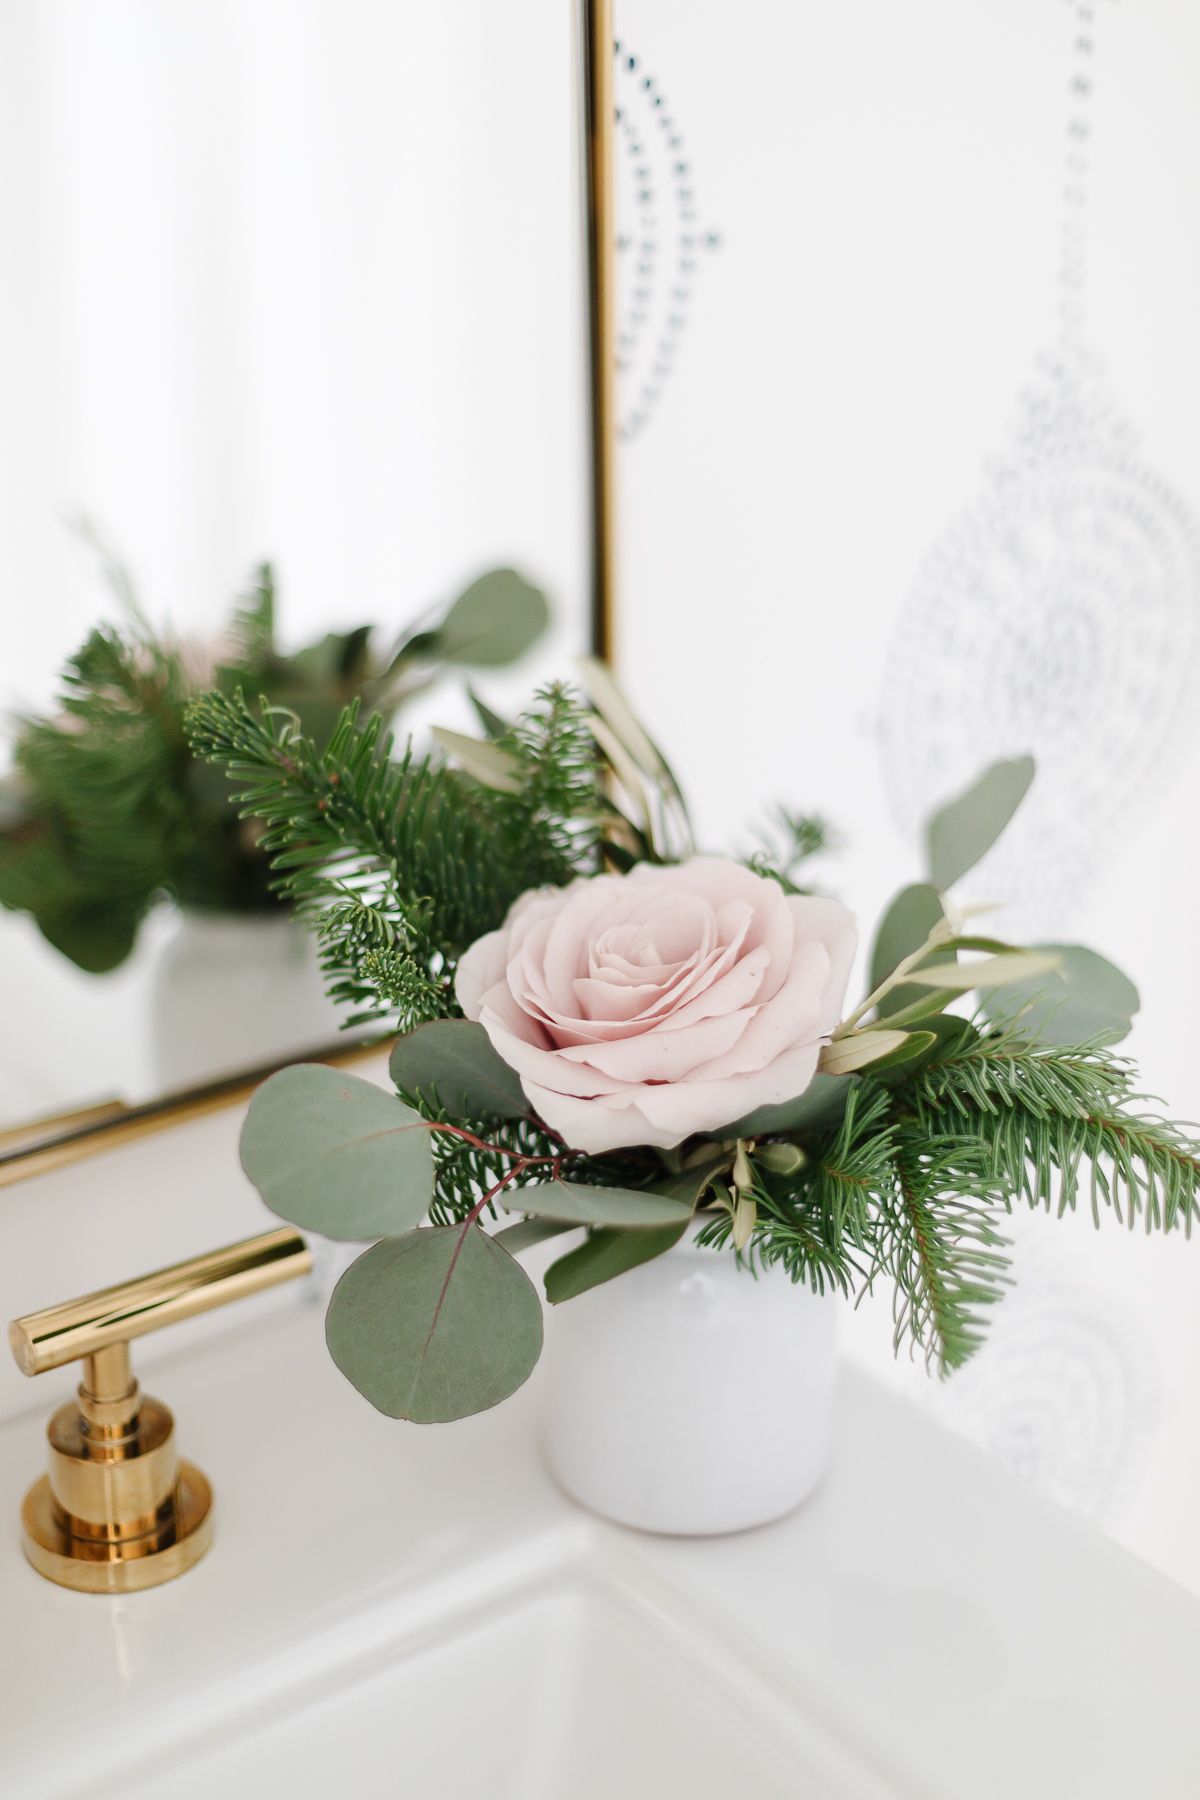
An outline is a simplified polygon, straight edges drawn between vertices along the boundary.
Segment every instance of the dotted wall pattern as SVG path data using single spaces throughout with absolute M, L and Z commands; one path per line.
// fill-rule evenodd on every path
M 1009 445 L 987 470 L 977 497 L 934 544 L 901 608 L 887 660 L 878 738 L 894 815 L 911 835 L 934 803 L 965 784 L 993 758 L 1033 751 L 1040 769 L 1028 802 L 973 884 L 978 895 L 1006 899 L 1005 931 L 1033 936 L 1070 929 L 1080 893 L 1111 832 L 1128 822 L 1195 711 L 1184 704 L 1196 676 L 1200 618 L 1200 539 L 1193 514 L 1180 494 L 1143 459 L 1135 435 L 1109 394 L 1100 364 L 1085 345 L 1086 233 L 1096 49 L 1096 0 L 1073 0 L 1063 167 L 1056 348 L 1039 359 L 1019 402 Z
M 624 39 L 614 44 L 617 146 L 618 287 L 621 298 L 617 357 L 619 430 L 623 442 L 633 441 L 645 430 L 675 372 L 704 258 L 720 245 L 720 234 L 703 224 L 689 151 L 679 120 L 658 79 Z

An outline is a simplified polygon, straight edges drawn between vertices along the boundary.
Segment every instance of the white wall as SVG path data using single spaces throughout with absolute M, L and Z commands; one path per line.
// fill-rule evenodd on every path
M 1015 436 L 1020 400 L 1055 341 L 1070 73 L 1079 8 L 1048 0 L 913 0 L 901 6 L 687 8 L 661 0 L 624 0 L 620 30 L 681 124 L 700 223 L 722 240 L 698 268 L 677 369 L 644 431 L 622 449 L 625 584 L 619 636 L 621 671 L 689 786 L 710 842 L 745 843 L 747 821 L 774 799 L 827 813 L 845 841 L 820 872 L 870 928 L 890 891 L 921 874 L 918 817 L 995 754 L 1033 748 L 1043 767 L 1030 824 L 967 883 L 971 900 L 1010 899 L 994 929 L 1089 941 L 1135 973 L 1144 1002 L 1130 1048 L 1175 1117 L 1200 1116 L 1193 1024 L 1200 1002 L 1195 936 L 1195 646 L 1200 600 L 1193 531 L 1200 508 L 1200 236 L 1193 227 L 1200 152 L 1200 13 L 1176 0 L 1096 1 L 1084 336 L 1102 362 L 1108 407 L 1075 438 L 1041 439 L 1041 462 Z M 876 1300 L 846 1324 L 847 1349 L 1134 1548 L 1199 1589 L 1200 1418 L 1191 1373 L 1200 1363 L 1200 1268 L 1196 1247 L 1039 1218 L 1017 1220 L 1019 1284 L 977 1364 L 945 1387 L 890 1356 L 888 1304 Z

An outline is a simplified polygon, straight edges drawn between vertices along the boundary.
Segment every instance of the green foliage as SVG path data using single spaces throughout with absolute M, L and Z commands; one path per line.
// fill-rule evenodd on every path
M 692 1204 L 658 1192 L 593 1185 L 573 1184 L 559 1178 L 536 1183 L 511 1203 L 531 1217 L 547 1218 L 566 1224 L 643 1228 L 685 1225 L 692 1215 Z
M 436 1097 L 456 1117 L 480 1120 L 524 1117 L 530 1106 L 515 1072 L 498 1056 L 481 1025 L 461 1018 L 430 1022 L 397 1039 L 390 1056 L 389 1072 L 398 1089 Z
M 270 1209 L 290 1222 L 337 1239 L 359 1241 L 409 1230 L 427 1215 L 434 1187 L 430 1127 L 420 1116 L 374 1084 L 325 1065 L 299 1064 L 279 1071 L 257 1089 L 250 1104 L 240 1138 L 241 1165 Z
M 343 1075 L 315 1070 L 309 1121 L 290 1113 L 294 1090 L 276 1076 L 250 1110 L 245 1164 L 268 1200 L 289 1218 L 389 1234 L 343 1278 L 330 1311 L 330 1345 L 339 1364 L 375 1405 L 398 1417 L 445 1419 L 491 1404 L 522 1381 L 538 1352 L 527 1284 L 509 1254 L 576 1226 L 586 1234 L 546 1272 L 547 1298 L 561 1304 L 671 1249 L 698 1220 L 697 1242 L 735 1253 L 751 1270 L 781 1266 L 794 1281 L 860 1298 L 886 1281 L 894 1292 L 895 1335 L 946 1374 L 973 1354 L 1009 1278 L 1004 1223 L 1015 1204 L 1064 1211 L 1084 1202 L 1132 1226 L 1189 1232 L 1200 1205 L 1200 1148 L 1181 1128 L 1140 1110 L 1131 1069 L 1102 1039 L 1127 1023 L 1137 994 L 1109 963 L 1068 946 L 1047 957 L 962 930 L 931 883 L 908 887 L 889 908 L 876 941 L 870 994 L 834 1030 L 805 1092 L 666 1151 L 635 1145 L 602 1156 L 579 1153 L 545 1125 L 480 1025 L 454 1017 L 453 974 L 464 948 L 501 923 L 514 899 L 531 888 L 665 856 L 687 819 L 673 776 L 604 671 L 587 675 L 595 718 L 563 687 L 547 688 L 514 724 L 485 713 L 486 742 L 444 737 L 452 760 L 393 754 L 379 721 L 349 707 L 322 749 L 288 712 L 220 691 L 194 704 L 188 722 L 196 752 L 227 769 L 285 896 L 314 918 L 335 992 L 370 1016 L 389 1016 L 405 1029 L 391 1060 L 400 1099 L 359 1097 Z M 1000 765 L 942 813 L 930 834 L 936 873 L 945 879 L 983 853 L 1028 786 L 1030 765 Z M 973 1020 L 944 1012 L 974 989 L 986 998 Z M 604 784 L 605 764 L 632 804 L 619 813 Z M 487 1239 L 478 1226 L 510 1212 L 525 1216 Z M 424 1123 L 421 1170 L 414 1169 L 417 1114 Z M 1064 996 L 1057 1010 L 1040 997 L 1057 982 Z M 791 862 L 765 872 L 788 884 Z M 426 1215 L 433 1229 L 405 1231 Z
M 984 1339 L 981 1310 L 999 1300 L 1007 1266 L 1003 1239 L 994 1228 L 991 1169 L 985 1144 L 966 1137 L 956 1154 L 948 1155 L 910 1129 L 901 1129 L 893 1139 L 889 1182 L 882 1184 L 878 1198 L 876 1270 L 887 1271 L 894 1284 L 893 1314 L 897 1349 L 907 1340 L 924 1349 L 927 1361 L 944 1373 L 961 1366 Z
M 870 989 L 878 988 L 893 972 L 901 961 L 920 948 L 943 919 L 943 905 L 938 890 L 928 883 L 917 883 L 902 889 L 889 905 L 878 927 L 872 949 L 869 978 Z M 877 1010 L 881 1018 L 904 1011 L 919 998 L 912 986 L 900 985 L 882 997 Z M 942 961 L 954 961 L 957 953 L 942 946 L 931 951 L 925 966 Z
M 992 764 L 970 787 L 936 812 L 927 824 L 927 843 L 930 878 L 935 887 L 944 892 L 981 860 L 1006 828 L 1027 793 L 1035 775 L 1035 762 L 1029 755 Z
M 545 1276 L 546 1295 L 551 1304 L 560 1304 L 660 1256 L 680 1242 L 688 1227 L 689 1219 L 672 1225 L 630 1228 L 605 1227 L 592 1231 L 583 1243 L 551 1265 Z
M 915 1076 L 911 1096 L 916 1128 L 951 1159 L 977 1142 L 986 1148 L 993 1191 L 1008 1205 L 1017 1199 L 1060 1213 L 1073 1209 L 1084 1190 L 1097 1225 L 1105 1207 L 1131 1228 L 1141 1219 L 1147 1231 L 1182 1229 L 1189 1234 L 1200 1203 L 1200 1149 L 1176 1124 L 1138 1111 L 1131 1066 L 1096 1044 L 1079 1047 L 1030 1046 L 1015 1028 L 986 1034 L 949 1051 Z
M 275 909 L 258 829 L 236 818 L 225 774 L 196 760 L 189 746 L 183 719 L 189 703 L 208 687 L 230 695 L 244 686 L 292 714 L 301 729 L 323 745 L 347 702 L 357 701 L 363 713 L 389 717 L 442 666 L 466 662 L 494 665 L 524 650 L 546 621 L 545 599 L 509 570 L 481 579 L 431 628 L 409 629 L 386 651 L 377 650 L 371 625 L 333 634 L 289 655 L 277 648 L 277 590 L 270 565 L 257 569 L 250 593 L 238 604 L 218 650 L 155 633 L 138 612 L 125 573 L 113 564 L 109 574 L 122 602 L 123 620 L 98 626 L 65 666 L 55 713 L 20 722 L 0 820 L 0 905 L 31 914 L 48 940 L 86 971 L 114 969 L 131 951 L 142 918 L 160 895 L 198 909 L 244 912 Z M 349 999 L 356 969 L 366 968 L 370 994 L 388 991 L 395 1012 L 429 1017 L 430 996 L 412 989 L 390 945 L 370 941 L 370 921 L 348 926 L 349 908 L 340 921 L 355 938 L 353 967 L 344 971 Z
M 509 1397 L 530 1375 L 542 1346 L 542 1311 L 530 1279 L 503 1247 L 473 1224 L 413 1231 L 375 1245 L 348 1268 L 335 1289 L 327 1316 L 327 1342 L 334 1361 L 356 1388 L 383 1414 L 422 1423 L 442 1423 L 484 1410 Z
M 796 879 L 804 863 L 830 848 L 833 839 L 827 822 L 821 816 L 799 814 L 783 806 L 776 806 L 761 844 L 747 861 L 754 871 L 777 881 L 787 893 L 797 894 L 808 891 L 799 885 Z
M 451 1013 L 456 959 L 479 937 L 498 926 L 516 897 L 541 883 L 558 885 L 599 868 L 601 835 L 609 814 L 582 710 L 565 687 L 548 686 L 500 742 L 521 775 L 513 791 L 498 791 L 432 757 L 416 757 L 411 745 L 396 761 L 377 715 L 361 726 L 357 706 L 347 707 L 323 752 L 300 732 L 291 716 L 264 705 L 255 711 L 239 695 L 207 694 L 189 709 L 189 732 L 197 754 L 226 768 L 244 818 L 257 820 L 281 893 L 313 917 L 321 930 L 326 972 L 334 995 L 359 1007 L 358 1017 L 393 1017 L 402 1030 Z
M 440 625 L 420 643 L 424 657 L 469 667 L 496 667 L 515 661 L 531 647 L 548 624 L 548 611 L 544 595 L 511 569 L 498 569 L 485 574 L 469 586 L 450 607 Z
M 1000 1020 L 1013 1018 L 1023 1039 L 1045 1045 L 1069 1046 L 1101 1037 L 1111 1044 L 1127 1036 L 1140 1003 L 1138 989 L 1121 970 L 1095 951 L 1080 945 L 1046 944 L 1033 947 L 1053 954 L 1058 965 L 1055 975 L 1011 984 L 995 995 L 982 995 L 983 1011 Z
M 1019 1201 L 1063 1212 L 1085 1197 L 1098 1224 L 1105 1208 L 1130 1226 L 1189 1232 L 1200 1209 L 1200 1147 L 1177 1126 L 1139 1111 L 1129 1066 L 1096 1045 L 1069 1047 L 1033 1045 L 1015 1027 L 980 1031 L 966 1021 L 942 1020 L 935 1047 L 917 1062 L 848 1086 L 841 1125 L 791 1131 L 786 1138 L 806 1151 L 804 1163 L 789 1177 L 774 1173 L 751 1147 L 756 1222 L 744 1256 L 749 1263 L 782 1264 L 796 1281 L 863 1295 L 884 1275 L 893 1283 L 897 1346 L 909 1339 L 941 1373 L 959 1367 L 983 1339 L 987 1311 L 1002 1295 L 1008 1274 L 1002 1218 Z M 732 1239 L 732 1215 L 724 1211 L 705 1225 L 700 1241 L 722 1247 Z

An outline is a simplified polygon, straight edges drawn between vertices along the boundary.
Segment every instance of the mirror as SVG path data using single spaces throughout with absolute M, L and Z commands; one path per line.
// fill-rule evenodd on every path
M 17 0 L 0 23 L 0 111 L 9 143 L 0 180 L 13 278 L 0 305 L 3 493 L 5 781 L 1 829 L 21 854 L 0 881 L 21 908 L 0 912 L 0 978 L 6 1025 L 0 1061 L 0 1127 L 117 1098 L 132 1102 L 336 1038 L 342 1019 L 323 997 L 310 945 L 271 914 L 256 847 L 239 840 L 221 795 L 189 793 L 166 821 L 152 733 L 142 766 L 122 737 L 106 759 L 104 735 L 121 709 L 112 686 L 154 670 L 145 705 L 209 677 L 260 685 L 317 731 L 351 690 L 395 713 L 397 731 L 469 723 L 465 681 L 501 709 L 587 646 L 586 389 L 578 64 L 571 9 L 528 0 L 503 8 L 257 4 L 132 1 L 96 9 L 57 0 Z M 538 635 L 526 587 L 501 581 L 460 599 L 480 575 L 499 567 L 550 597 L 553 624 Z M 137 859 L 122 878 L 130 903 L 119 917 L 95 897 L 108 860 Z M 12 779 L 21 719 L 32 714 L 67 726 L 23 751 Z M 75 838 L 88 832 L 86 880 L 61 860 L 64 811 Z M 86 724 L 93 756 L 80 786 L 71 735 Z M 175 834 L 171 867 L 158 875 L 166 826 Z

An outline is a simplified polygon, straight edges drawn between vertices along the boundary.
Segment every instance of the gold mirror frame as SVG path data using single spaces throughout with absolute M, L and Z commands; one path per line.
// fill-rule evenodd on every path
M 613 0 L 581 0 L 584 180 L 586 225 L 590 498 L 590 639 L 593 653 L 608 662 L 613 660 L 616 579 L 615 282 L 613 34 Z M 114 1100 L 0 1130 L 0 1189 L 117 1147 L 145 1135 L 248 1100 L 257 1085 L 276 1070 L 300 1059 L 350 1067 L 377 1054 L 380 1042 L 342 1041 L 245 1070 L 134 1106 Z

